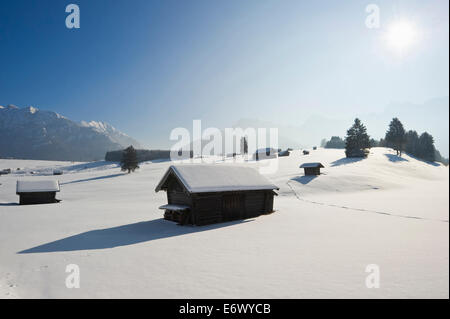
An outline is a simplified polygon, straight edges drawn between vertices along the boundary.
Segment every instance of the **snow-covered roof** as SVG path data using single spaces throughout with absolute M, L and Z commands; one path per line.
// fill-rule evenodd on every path
M 278 189 L 277 185 L 272 184 L 269 180 L 260 174 L 254 168 L 235 165 L 209 164 L 189 164 L 185 165 L 171 165 L 155 189 L 156 192 L 166 188 L 166 182 L 168 177 L 173 173 L 184 186 L 189 193 L 195 193 L 233 191 L 254 190 L 271 190 Z
M 321 163 L 317 162 L 313 162 L 309 163 L 304 163 L 299 167 L 302 168 L 318 168 L 316 167 L 322 168 L 324 167 Z
M 22 193 L 45 192 L 59 192 L 60 190 L 60 186 L 58 181 L 54 180 L 36 180 L 32 181 L 28 180 L 18 180 L 16 186 L 16 192 L 17 194 Z

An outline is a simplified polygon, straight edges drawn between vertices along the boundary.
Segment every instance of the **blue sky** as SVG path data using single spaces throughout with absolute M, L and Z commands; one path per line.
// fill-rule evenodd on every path
M 394 102 L 421 104 L 429 100 L 448 96 L 449 78 L 448 1 L 347 1 L 251 0 L 195 1 L 152 0 L 115 1 L 5 0 L 0 2 L 0 105 L 34 106 L 42 109 L 53 110 L 74 120 L 100 120 L 108 122 L 152 148 L 168 146 L 170 130 L 178 126 L 190 128 L 194 119 L 202 119 L 205 126 L 230 126 L 241 118 L 253 118 L 288 125 L 301 124 L 311 116 L 348 117 L 350 123 L 357 114 L 382 112 Z M 391 50 L 383 39 L 390 25 L 398 19 L 409 21 L 416 31 L 417 41 L 400 56 Z M 81 28 L 69 30 L 65 26 L 65 7 L 70 3 L 78 3 L 81 13 Z M 365 26 L 366 6 L 375 2 L 380 8 L 380 29 L 370 29 Z

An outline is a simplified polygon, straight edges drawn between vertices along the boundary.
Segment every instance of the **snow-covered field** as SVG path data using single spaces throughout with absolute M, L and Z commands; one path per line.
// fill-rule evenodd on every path
M 445 167 L 416 160 L 406 155 L 400 160 L 390 149 L 374 148 L 366 160 L 345 160 L 343 150 L 317 150 L 306 156 L 295 150 L 289 157 L 278 158 L 279 170 L 267 177 L 281 189 L 274 203 L 275 213 L 253 219 L 200 227 L 180 226 L 162 219 L 163 212 L 157 208 L 167 202 L 165 192 L 154 193 L 154 188 L 171 162 L 145 163 L 133 174 L 123 174 L 115 163 L 76 163 L 14 160 L 0 160 L 0 168 L 12 168 L 13 174 L 0 176 L 0 298 L 239 298 L 449 298 L 449 169 Z M 16 179 L 56 178 L 61 181 L 60 204 L 19 206 L 15 191 Z M 325 167 L 322 175 L 314 178 L 304 177 L 299 164 L 319 160 Z M 80 270 L 80 288 L 68 289 L 65 284 L 68 264 L 77 264 Z M 366 266 L 377 264 L 380 270 L 380 288 L 366 288 Z M 63 169 L 63 176 L 49 176 L 54 168 Z

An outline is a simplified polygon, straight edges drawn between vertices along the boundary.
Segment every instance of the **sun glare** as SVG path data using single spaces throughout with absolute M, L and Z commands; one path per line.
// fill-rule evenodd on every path
M 387 42 L 389 47 L 400 53 L 402 53 L 410 47 L 416 40 L 417 36 L 417 32 L 412 24 L 406 21 L 398 21 L 389 26 L 387 33 Z

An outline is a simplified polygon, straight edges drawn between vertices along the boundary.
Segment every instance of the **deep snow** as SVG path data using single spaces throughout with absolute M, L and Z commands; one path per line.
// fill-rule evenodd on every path
M 141 168 L 133 174 L 123 174 L 117 164 L 105 162 L 83 163 L 7 160 L 0 160 L 0 168 L 12 168 L 14 173 L 0 177 L 0 298 L 85 298 L 92 297 L 147 298 L 325 298 L 329 297 L 346 298 L 449 297 L 449 169 L 445 167 L 416 160 L 406 155 L 399 159 L 390 149 L 374 148 L 366 160 L 344 159 L 344 151 L 317 149 L 304 157 L 299 150 L 279 159 L 279 170 L 265 176 L 280 189 L 274 203 L 275 213 L 253 219 L 200 227 L 182 226 L 163 220 L 159 206 L 166 204 L 165 192 L 154 193 L 155 188 L 171 162 L 142 163 Z M 56 196 L 63 201 L 58 204 L 19 206 L 15 192 L 16 180 L 25 177 L 29 179 L 58 179 L 62 190 Z M 80 268 L 81 280 L 79 289 L 68 289 L 65 285 L 67 264 L 77 264 Z M 365 284 L 368 264 L 377 264 L 380 268 L 380 288 L 368 289 Z M 325 167 L 319 177 L 305 177 L 299 165 L 306 162 L 321 162 Z M 62 169 L 65 175 L 49 177 L 54 168 Z M 27 168 L 16 172 L 16 167 Z

